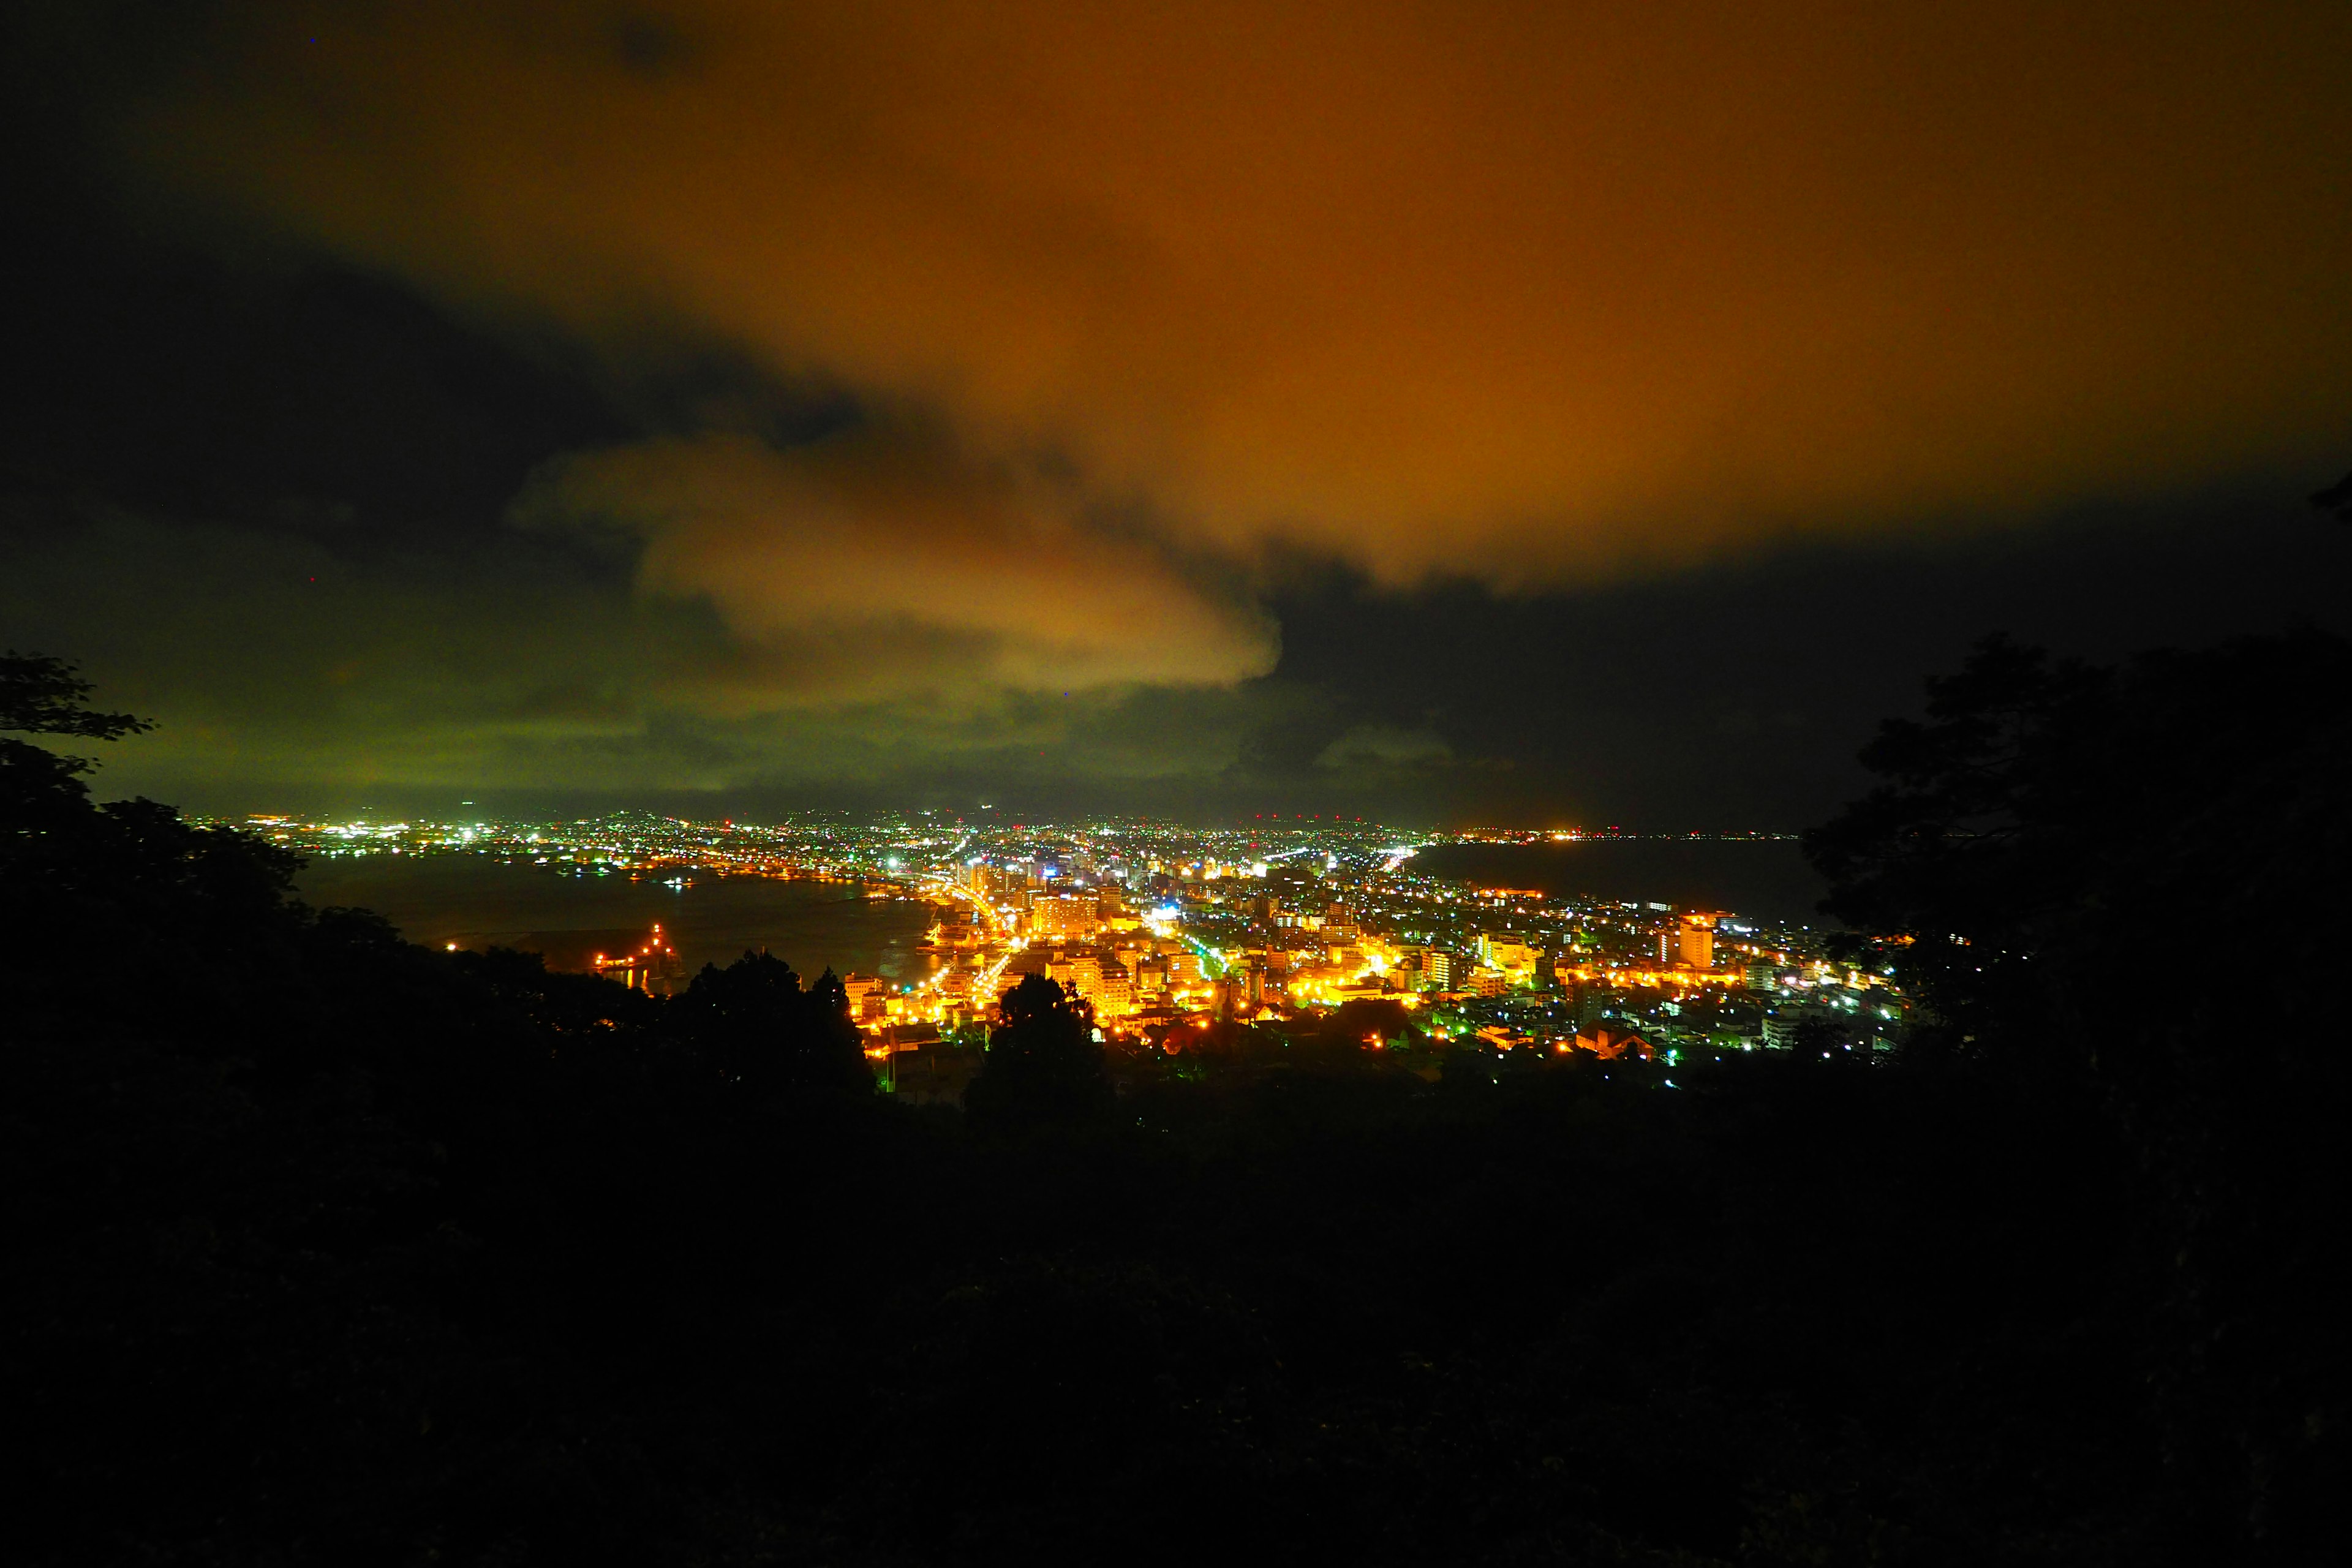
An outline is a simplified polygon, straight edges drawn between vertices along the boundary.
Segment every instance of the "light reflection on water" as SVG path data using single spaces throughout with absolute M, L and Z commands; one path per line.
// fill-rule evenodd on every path
M 647 931 L 657 921 L 691 973 L 707 962 L 724 963 L 763 947 L 811 980 L 829 965 L 838 974 L 858 970 L 896 981 L 918 980 L 933 965 L 919 949 L 929 921 L 929 908 L 921 901 L 866 899 L 856 886 L 688 872 L 691 886 L 675 889 L 662 879 L 681 874 L 666 869 L 633 882 L 626 874 L 570 876 L 570 868 L 500 862 L 485 855 L 441 854 L 316 859 L 297 879 L 300 895 L 313 906 L 351 905 L 372 909 L 390 919 L 409 940 L 430 945 L 479 945 L 482 937 L 530 932 Z

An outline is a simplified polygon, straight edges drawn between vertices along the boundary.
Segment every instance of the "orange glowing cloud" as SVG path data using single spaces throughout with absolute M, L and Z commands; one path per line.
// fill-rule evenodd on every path
M 1993 515 L 2340 456 L 2352 426 L 2352 139 L 2342 123 L 2352 12 L 2342 6 L 1399 4 L 1105 5 L 1041 0 L 817 6 L 706 0 L 632 8 L 422 0 L 392 7 L 256 9 L 203 71 L 127 133 L 150 170 L 479 310 L 555 321 L 614 347 L 677 321 L 748 349 L 780 376 L 845 386 L 885 423 L 938 424 L 982 473 L 1055 473 L 1090 504 L 1149 517 L 1151 546 L 1057 521 L 1070 578 L 1001 555 L 1002 497 L 983 484 L 970 524 L 937 496 L 899 512 L 918 616 L 952 621 L 969 601 L 1106 583 L 1180 608 L 1193 592 L 1146 548 L 1249 560 L 1276 546 L 1337 553 L 1392 582 L 1443 569 L 1531 583 L 1724 549 L 1769 533 Z M 855 575 L 888 570 L 843 509 L 811 503 L 747 529 L 680 520 L 654 533 L 650 586 L 707 593 L 744 626 L 844 594 L 782 566 L 794 517 Z M 1068 624 L 1028 644 L 974 609 L 1010 669 L 1151 668 Z M 1177 658 L 1195 675 L 1251 668 L 1255 633 L 1206 611 L 1219 628 Z M 632 458 L 593 482 L 638 483 Z
M 1181 576 L 1156 550 L 1085 527 L 1065 497 L 1040 484 L 959 464 L 935 448 L 902 439 L 845 437 L 782 454 L 740 435 L 660 440 L 567 459 L 540 479 L 517 506 L 518 521 L 533 527 L 618 527 L 643 542 L 638 584 L 649 595 L 707 600 L 739 639 L 765 650 L 763 691 L 786 695 L 796 686 L 829 703 L 897 694 L 910 686 L 945 692 L 1151 684 L 1229 684 L 1273 667 L 1274 630 L 1262 616 Z

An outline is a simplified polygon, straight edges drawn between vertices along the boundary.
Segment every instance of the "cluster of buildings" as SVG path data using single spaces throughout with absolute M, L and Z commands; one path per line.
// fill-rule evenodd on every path
M 1410 1016 L 1414 1034 L 1440 1047 L 1660 1057 L 1758 1050 L 1875 1051 L 1891 1042 L 1904 1005 L 1886 963 L 1832 963 L 1811 929 L 1717 910 L 1554 896 L 1535 889 L 1479 886 L 1419 870 L 1415 856 L 1433 843 L 1533 844 L 1602 836 L 1543 831 L 1413 836 L 1349 818 L 1269 818 L 1214 829 L 1141 817 L 1062 824 L 1010 822 L 981 813 L 803 814 L 778 824 L 700 823 L 634 813 L 570 822 L 327 823 L 260 816 L 238 825 L 313 855 L 482 853 L 583 875 L 674 875 L 697 869 L 847 880 L 930 901 L 926 974 L 893 983 L 862 973 L 845 977 L 854 1014 L 871 1035 L 877 1062 L 941 1041 L 980 1038 L 998 998 L 1028 973 L 1045 974 L 1090 1005 L 1107 1042 L 1163 1048 L 1210 1022 L 1285 1024 L 1361 999 L 1393 1001 Z M 663 974 L 658 952 L 631 953 L 630 976 Z

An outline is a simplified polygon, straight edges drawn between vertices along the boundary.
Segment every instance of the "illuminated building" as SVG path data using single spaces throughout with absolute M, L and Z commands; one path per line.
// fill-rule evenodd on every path
M 1762 1019 L 1760 1031 L 1765 1045 L 1776 1048 L 1790 1048 L 1798 1043 L 1800 1033 L 1809 1025 L 1822 1028 L 1825 1035 L 1852 1049 L 1851 1041 L 1858 1031 L 1858 1021 L 1832 1006 L 1809 1002 L 1776 1009 Z
M 1482 933 L 1477 938 L 1477 954 L 1483 965 L 1503 973 L 1516 982 L 1532 983 L 1538 966 L 1538 952 L 1522 937 L 1514 933 Z
M 1133 1009 L 1134 994 L 1127 969 L 1114 960 L 1105 960 L 1101 966 L 1096 1003 L 1099 1013 L 1108 1016 L 1124 1016 Z
M 1099 957 L 1090 952 L 1082 952 L 1074 953 L 1056 953 L 1049 962 L 1047 972 L 1050 977 L 1083 999 L 1091 1002 L 1096 1001 L 1100 988 L 1102 968 Z
M 966 868 L 962 880 L 982 902 L 997 906 L 1017 906 L 1024 901 L 1031 879 L 1025 868 L 995 866 L 984 862 Z
M 841 983 L 847 998 L 851 1016 L 862 1022 L 884 1016 L 887 1004 L 879 976 L 853 973 L 841 976 Z
M 1714 960 L 1714 942 L 1716 916 L 1691 914 L 1683 916 L 1675 931 L 1676 945 L 1675 960 L 1679 966 L 1700 970 L 1712 969 Z
M 1083 939 L 1092 936 L 1100 928 L 1099 901 L 1094 894 L 1034 894 L 1030 900 L 1030 931 L 1042 939 Z

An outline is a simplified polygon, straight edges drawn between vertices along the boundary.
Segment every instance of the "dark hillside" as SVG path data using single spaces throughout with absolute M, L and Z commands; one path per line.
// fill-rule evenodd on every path
M 2345 880 L 2345 648 L 2294 639 L 2084 672 L 1995 648 L 1872 753 L 1888 784 L 1814 841 L 1849 918 L 1898 934 L 1934 1011 L 1891 1063 L 1755 1057 L 1678 1073 L 1592 1058 L 1426 1081 L 1365 1051 L 1208 1056 L 1181 1076 L 1107 1067 L 1051 995 L 1016 993 L 966 1115 L 877 1099 L 837 985 L 751 954 L 664 1002 L 509 952 L 446 954 L 408 945 L 364 913 L 303 908 L 278 852 L 143 802 L 99 806 L 52 752 L 0 737 L 0 1031 L 6 1057 L 8 1465 L 27 1482 L 15 1554 L 26 1563 L 1194 1563 L 1218 1554 L 1358 1563 L 2016 1564 L 2319 1561 L 2340 1499 L 2346 1368 L 2319 1284 L 2342 1262 L 2344 1058 L 2334 1047 L 2331 903 Z M 74 700 L 0 715 L 16 730 L 104 735 L 58 668 L 18 658 L 5 673 Z

